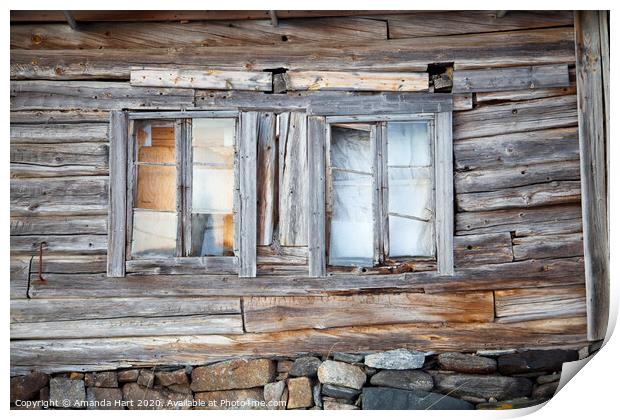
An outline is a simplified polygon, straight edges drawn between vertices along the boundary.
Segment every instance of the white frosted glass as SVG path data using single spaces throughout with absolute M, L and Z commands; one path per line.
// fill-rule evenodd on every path
M 433 235 L 433 226 L 432 222 L 426 222 L 395 216 L 389 216 L 389 254 L 391 257 L 412 256 L 422 256 L 431 257 L 435 255 Z
M 388 150 L 388 166 L 431 166 L 431 145 L 427 122 L 389 122 L 387 126 Z
M 198 163 L 221 166 L 232 167 L 234 156 L 235 119 L 217 119 L 199 118 L 192 121 L 192 131 L 193 163 Z
M 145 211 L 134 211 L 133 216 L 132 256 L 137 257 L 174 257 L 176 253 L 177 217 L 176 213 Z
M 192 196 L 192 211 L 196 213 L 232 213 L 233 203 L 233 199 L 234 177 L 232 169 L 214 169 L 206 167 L 194 166 L 193 171 Z
M 370 133 L 366 131 L 335 127 L 333 127 L 331 134 L 330 159 L 330 167 L 345 169 L 368 173 L 372 172 L 373 162 L 371 151 Z
M 338 265 L 340 260 L 359 260 L 361 265 L 372 264 L 373 254 L 373 226 L 372 222 L 360 222 L 338 221 L 332 220 L 331 225 L 330 246 L 329 250 L 330 256 L 330 265 Z
M 407 215 L 427 220 L 431 219 L 433 214 L 432 203 L 433 188 L 430 171 L 430 168 L 388 168 L 389 180 L 389 212 Z

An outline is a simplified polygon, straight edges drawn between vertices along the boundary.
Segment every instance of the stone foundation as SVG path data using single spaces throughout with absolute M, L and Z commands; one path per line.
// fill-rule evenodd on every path
M 312 409 L 341 410 L 374 409 L 502 409 L 519 408 L 539 404 L 551 398 L 558 386 L 562 363 L 589 356 L 590 352 L 587 347 L 581 350 L 544 350 L 492 352 L 479 352 L 475 354 L 451 353 L 429 355 L 411 350 L 399 349 L 381 353 L 363 354 L 337 353 L 327 355 L 308 355 L 294 359 L 287 358 L 235 359 L 204 366 L 159 367 L 87 373 L 73 372 L 49 375 L 38 372 L 11 378 L 11 408 L 16 409 Z

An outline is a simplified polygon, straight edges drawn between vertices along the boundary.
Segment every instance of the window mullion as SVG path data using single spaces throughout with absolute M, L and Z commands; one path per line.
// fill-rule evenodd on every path
M 370 134 L 371 140 L 371 156 L 373 157 L 372 196 L 373 238 L 373 246 L 374 250 L 373 261 L 373 266 L 378 264 L 383 260 L 380 247 L 381 245 L 381 206 L 381 184 L 382 151 L 381 123 L 372 125 Z
M 184 153 L 182 166 L 184 171 L 183 178 L 183 215 L 182 219 L 183 235 L 183 256 L 189 256 L 191 252 L 192 236 L 192 219 L 191 215 L 192 203 L 192 189 L 193 185 L 192 178 L 193 160 L 192 137 L 192 119 L 183 119 L 183 144 Z
M 383 121 L 380 125 L 380 132 L 379 136 L 380 142 L 379 155 L 380 169 L 379 167 L 381 184 L 380 185 L 380 222 L 379 226 L 380 238 L 380 250 L 381 260 L 383 263 L 389 254 L 389 220 L 388 216 L 389 210 L 389 184 L 387 162 L 387 123 Z
M 184 256 L 183 243 L 183 232 L 184 220 L 183 215 L 184 201 L 184 164 L 185 146 L 184 136 L 185 137 L 183 120 L 175 120 L 175 132 L 176 178 L 177 190 L 176 197 L 177 229 L 176 246 L 176 256 L 179 257 Z

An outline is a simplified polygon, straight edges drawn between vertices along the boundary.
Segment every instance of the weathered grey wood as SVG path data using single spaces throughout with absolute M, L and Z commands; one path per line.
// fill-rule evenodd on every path
M 65 81 L 53 81 L 37 80 L 35 81 L 15 81 L 11 83 L 11 110 L 47 110 L 70 109 L 87 109 L 112 110 L 128 108 L 133 109 L 175 109 L 192 107 L 194 102 L 194 94 L 192 89 L 133 87 L 129 83 L 119 82 Z
M 98 123 L 77 123 L 73 124 L 55 123 L 29 124 L 11 124 L 11 144 L 26 143 L 31 143 L 39 145 L 49 143 L 55 144 L 60 143 L 106 142 L 108 142 L 108 121 L 104 124 Z
M 475 94 L 477 103 L 481 104 L 489 102 L 500 101 L 517 101 L 538 99 L 552 97 L 570 95 L 576 95 L 576 87 L 573 83 L 570 87 L 552 88 L 528 90 L 509 91 L 491 92 L 480 92 Z
M 515 261 L 537 258 L 579 257 L 584 255 L 583 242 L 583 235 L 580 233 L 572 233 L 568 234 L 563 234 L 521 237 L 513 239 L 513 248 Z
M 238 71 L 211 69 L 203 69 L 199 70 L 172 68 L 156 69 L 158 68 L 135 68 L 131 70 L 130 79 L 131 86 L 156 87 L 181 88 L 193 88 L 231 90 L 270 91 L 272 88 L 272 74 L 267 72 Z
M 309 328 L 322 329 L 337 327 L 363 325 L 396 324 L 415 322 L 492 322 L 494 317 L 494 307 L 492 292 L 478 292 L 476 293 L 442 294 L 430 294 L 416 293 L 365 295 L 322 297 L 252 297 L 244 300 L 244 324 L 247 332 L 267 332 L 297 330 Z
M 12 217 L 10 223 L 10 231 L 11 235 L 30 235 L 45 234 L 60 235 L 83 234 L 92 234 L 107 235 L 107 215 L 80 216 L 72 215 L 70 216 L 34 217 L 30 216 L 22 217 Z
M 473 138 L 454 142 L 454 151 L 455 169 L 460 170 L 471 170 L 493 168 L 504 168 L 508 166 L 537 164 L 547 162 L 561 162 L 569 160 L 573 161 L 579 159 L 579 152 L 577 127 L 554 129 L 495 135 L 487 137 Z
M 532 234 L 563 233 L 575 233 L 581 231 L 581 207 L 578 203 L 545 207 L 538 207 L 526 209 L 513 209 L 477 212 L 456 213 L 456 235 L 508 232 L 514 231 L 517 236 L 528 236 Z
M 552 181 L 568 181 L 579 180 L 580 176 L 579 169 L 579 160 L 573 160 L 571 161 L 544 163 L 524 166 L 504 167 L 500 167 L 492 169 L 482 169 L 473 171 L 459 172 L 455 173 L 455 189 L 457 194 L 462 193 L 492 191 L 513 187 L 518 187 Z
M 610 206 L 609 179 L 610 157 L 610 72 L 609 21 L 609 11 L 601 10 L 598 12 L 599 18 L 599 27 L 601 50 L 601 61 L 603 88 L 605 119 L 605 140 L 606 164 L 607 210 Z M 610 216 L 608 210 L 607 217 L 607 224 L 610 225 Z
M 279 173 L 278 177 L 279 185 L 278 195 L 279 201 L 278 213 L 279 217 L 279 241 L 282 246 L 308 246 L 308 185 L 308 151 L 309 138 L 308 140 L 306 114 L 302 112 L 281 113 L 279 119 L 280 126 L 279 133 Z
M 327 129 L 324 117 L 310 116 L 308 120 L 308 132 L 307 136 L 308 152 L 308 206 L 309 210 L 308 225 L 308 264 L 310 277 L 323 277 L 326 272 L 326 257 L 325 212 L 326 208 L 325 189 L 325 153 Z
M 579 111 L 579 138 L 581 161 L 581 187 L 583 198 L 583 222 L 588 324 L 588 339 L 599 340 L 606 336 L 609 313 L 609 245 L 606 172 L 606 151 L 604 117 L 604 98 L 601 59 L 601 52 L 598 11 L 577 11 L 575 15 L 575 39 L 577 62 L 577 92 Z
M 77 255 L 50 255 L 44 254 L 42 272 L 44 276 L 48 273 L 83 274 L 87 275 L 95 273 L 106 275 L 107 255 L 87 255 L 83 256 Z M 33 260 L 31 267 L 31 278 L 38 281 L 39 259 L 37 255 Z
M 218 110 L 211 111 L 205 110 L 171 111 L 145 111 L 129 112 L 129 120 L 144 120 L 179 119 L 202 118 L 235 118 L 239 115 L 237 110 L 216 111 Z
M 566 64 L 557 65 L 514 67 L 491 69 L 469 70 L 458 70 L 454 71 L 452 93 L 472 92 L 488 92 L 507 91 L 525 89 L 535 89 L 557 87 L 565 87 L 570 85 L 568 67 Z
M 435 226 L 437 257 L 437 269 L 440 274 L 452 274 L 454 270 L 453 238 L 454 234 L 454 196 L 452 170 L 453 166 L 452 125 L 452 113 L 448 112 L 437 113 L 435 120 L 435 144 L 434 148 L 435 156 Z
M 510 232 L 502 233 L 475 235 L 458 236 L 454 238 L 454 245 L 455 263 L 457 267 L 477 266 L 487 264 L 493 264 L 509 262 L 513 262 L 513 252 Z
M 259 113 L 257 165 L 257 245 L 268 245 L 272 244 L 274 228 L 277 218 L 277 208 L 275 205 L 275 201 L 278 196 L 278 180 L 277 176 L 278 154 L 278 143 L 276 137 L 276 129 L 277 119 L 276 114 L 272 113 Z
M 557 319 L 506 324 L 494 323 L 448 323 L 440 325 L 426 323 L 336 328 L 325 330 L 307 329 L 296 332 L 231 335 L 197 335 L 162 337 L 53 340 L 20 340 L 11 342 L 11 375 L 25 374 L 34 369 L 46 372 L 108 370 L 120 367 L 166 365 L 201 365 L 235 357 L 262 355 L 263 357 L 288 355 L 293 356 L 303 353 L 378 351 L 410 346 L 415 346 L 416 350 L 437 352 L 454 351 L 474 351 L 482 349 L 567 347 L 578 348 L 586 343 L 584 317 Z
M 579 181 L 555 181 L 551 182 L 520 187 L 508 188 L 496 191 L 456 194 L 457 207 L 459 211 L 480 211 L 504 209 L 517 208 L 526 208 L 549 205 L 573 203 L 579 202 L 581 193 Z
M 295 266 L 307 266 L 308 258 L 308 247 L 303 247 L 259 246 L 257 248 L 257 264 L 280 264 L 288 266 L 292 265 Z
M 585 287 L 581 286 L 540 288 L 531 288 L 497 291 L 495 293 L 495 310 L 497 318 L 496 322 L 505 323 L 542 319 L 563 318 L 586 315 Z
M 481 106 L 469 111 L 456 112 L 454 118 L 454 131 L 453 135 L 455 140 L 478 137 L 551 128 L 576 126 L 577 120 L 577 105 L 575 95 L 562 96 L 495 105 Z
M 109 193 L 108 224 L 108 256 L 107 273 L 109 277 L 125 277 L 126 221 L 127 169 L 128 121 L 127 112 L 113 111 L 110 114 L 110 170 Z
M 416 72 L 352 72 L 330 71 L 289 71 L 283 76 L 286 84 L 286 89 L 290 91 L 323 90 L 366 91 L 397 91 L 412 92 L 429 91 L 429 78 L 428 73 Z
M 19 299 L 27 299 L 28 297 L 29 276 L 32 257 L 29 256 L 25 257 L 19 257 L 11 255 L 10 262 L 10 300 Z
M 172 275 L 195 274 L 237 274 L 239 266 L 237 257 L 180 257 L 178 258 L 156 259 L 140 259 L 128 260 L 125 264 L 127 275 Z
M 55 110 L 41 111 L 16 111 L 10 113 L 10 118 L 11 124 L 49 124 L 94 123 L 106 123 L 106 129 L 109 118 L 109 113 L 105 111 L 91 110 L 53 111 Z
M 257 156 L 258 127 L 258 112 L 242 112 L 240 116 L 239 143 L 239 175 L 240 185 L 239 216 L 240 230 L 239 277 L 256 277 L 256 255 L 257 233 L 256 229 L 257 217 L 257 182 L 256 178 L 257 172 L 256 164 Z
M 453 111 L 460 111 L 469 110 L 473 108 L 473 95 L 470 93 L 462 93 L 458 94 L 453 94 Z
M 72 235 L 53 235 L 45 233 L 38 235 L 11 236 L 10 243 L 11 251 L 15 253 L 24 253 L 30 255 L 38 255 L 40 244 L 44 244 L 43 250 L 45 254 L 105 254 L 108 249 L 108 239 L 107 235 L 94 235 L 90 234 Z

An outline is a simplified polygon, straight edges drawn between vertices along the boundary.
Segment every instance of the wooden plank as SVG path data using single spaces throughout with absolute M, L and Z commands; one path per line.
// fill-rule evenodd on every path
M 429 87 L 429 73 L 415 72 L 352 72 L 330 71 L 289 71 L 283 75 L 287 90 L 292 91 L 319 90 L 370 91 L 403 91 L 407 92 L 428 91 Z
M 512 10 L 500 19 L 495 10 L 487 11 L 458 11 L 441 12 L 424 11 L 419 13 L 385 16 L 389 29 L 389 35 L 391 39 L 465 34 L 470 33 L 481 33 L 503 31 L 515 31 L 529 29 L 564 26 L 573 26 L 573 17 L 571 11 L 528 11 Z
M 278 180 L 277 176 L 278 154 L 278 142 L 276 136 L 276 130 L 277 118 L 275 113 L 259 113 L 257 155 L 257 245 L 270 245 L 273 239 L 274 229 L 277 219 L 277 208 L 275 205 L 275 201 L 278 196 Z
M 490 69 L 456 70 L 453 75 L 453 84 L 452 93 L 475 92 L 487 92 L 508 91 L 526 89 L 533 90 L 543 88 L 565 87 L 570 85 L 568 67 L 565 63 L 561 65 L 530 66 Z
M 245 90 L 254 91 L 272 91 L 272 74 L 267 72 L 245 71 L 238 71 L 211 69 L 194 70 L 190 69 L 178 69 L 136 68 L 131 70 L 130 79 L 131 86 L 153 87 L 219 89 Z
M 435 122 L 435 128 L 436 132 L 434 149 L 435 157 L 435 204 L 436 208 L 435 215 L 435 228 L 437 255 L 437 269 L 440 274 L 450 274 L 454 272 L 454 247 L 453 243 L 454 229 L 454 198 L 452 170 L 453 166 L 452 125 L 452 113 L 444 112 L 436 115 Z
M 59 124 L 54 123 L 32 124 L 11 124 L 10 132 L 11 144 L 31 143 L 39 145 L 46 144 L 96 142 L 108 142 L 108 121 L 104 124 L 99 123 Z
M 86 30 L 74 31 L 64 23 L 21 24 L 11 26 L 11 49 L 82 49 L 103 48 L 107 49 L 124 48 L 157 48 L 246 45 L 280 45 L 284 48 L 291 44 L 308 44 L 357 43 L 387 39 L 387 25 L 385 21 L 372 19 L 353 17 L 336 18 L 294 19 L 280 20 L 278 26 L 274 27 L 268 20 L 261 20 L 209 22 L 199 21 L 182 23 L 142 22 L 116 23 L 112 25 L 105 23 L 91 23 L 86 26 Z
M 107 235 L 94 235 L 90 234 L 76 235 L 53 235 L 42 233 L 44 234 L 36 235 L 10 236 L 10 248 L 13 253 L 30 254 L 28 255 L 38 254 L 41 242 L 44 244 L 44 254 L 105 254 L 108 249 L 108 239 Z
M 62 178 L 28 178 L 11 180 L 11 216 L 23 216 L 75 214 L 107 214 L 108 194 L 108 177 L 64 177 Z
M 309 208 L 308 227 L 308 264 L 310 277 L 323 277 L 326 272 L 326 237 L 325 212 L 326 208 L 325 189 L 325 148 L 328 141 L 327 137 L 327 127 L 323 117 L 309 116 L 308 121 L 308 133 L 307 137 L 308 151 L 308 204 Z
M 39 235 L 44 234 L 59 235 L 84 234 L 107 235 L 107 215 L 80 216 L 72 215 L 69 216 L 34 217 L 30 216 L 20 217 L 11 217 L 10 226 L 10 235 Z
M 540 164 L 538 163 L 573 161 L 579 159 L 578 133 L 577 127 L 569 127 L 518 133 L 502 134 L 484 137 L 461 140 L 454 143 L 454 153 L 455 169 L 460 170 L 474 170 L 492 168 L 504 168 L 508 166 Z
M 282 246 L 308 246 L 308 147 L 306 114 L 302 112 L 281 113 L 279 119 L 280 126 L 279 133 L 279 173 L 278 177 L 279 185 L 279 206 L 278 210 L 279 218 L 279 241 Z
M 460 111 L 469 110 L 473 108 L 473 95 L 470 93 L 463 93 L 459 94 L 453 94 L 453 111 Z
M 244 300 L 244 324 L 247 332 L 268 332 L 298 330 L 309 328 L 323 329 L 335 327 L 367 325 L 394 324 L 417 322 L 492 322 L 494 318 L 494 309 L 493 296 L 491 292 L 439 294 L 431 295 L 416 293 L 319 297 L 251 297 Z
M 454 138 L 458 140 L 469 138 L 488 136 L 543 129 L 575 126 L 577 122 L 577 109 L 576 97 L 572 96 L 555 97 L 495 105 L 479 106 L 472 110 L 455 113 L 454 120 Z
M 84 256 L 76 255 L 50 255 L 44 254 L 43 265 L 41 270 L 45 277 L 46 273 L 83 274 L 94 274 L 96 273 L 105 275 L 107 264 L 107 255 L 88 255 Z M 38 256 L 34 257 L 31 265 L 32 277 L 33 280 L 38 280 L 38 272 L 40 262 Z
M 256 167 L 258 132 L 258 112 L 242 112 L 240 116 L 239 147 L 239 178 L 240 182 L 239 219 L 240 228 L 239 277 L 256 277 L 256 253 L 257 233 L 256 229 L 257 215 L 257 171 Z
M 188 108 L 192 107 L 194 102 L 194 93 L 192 89 L 136 87 L 132 86 L 128 83 L 120 82 L 64 81 L 52 81 L 39 80 L 35 81 L 15 81 L 11 83 L 11 111 L 34 110 L 87 109 L 109 110 L 128 109 L 141 109 L 158 110 Z
M 234 357 L 253 356 L 259 354 L 264 357 L 288 355 L 292 357 L 303 353 L 360 352 L 387 350 L 402 347 L 423 351 L 442 352 L 448 351 L 471 352 L 484 349 L 581 347 L 586 343 L 584 317 L 557 319 L 506 324 L 494 323 L 427 323 L 335 328 L 324 330 L 308 329 L 295 332 L 284 332 L 236 335 L 200 335 L 161 337 L 54 340 L 20 340 L 11 342 L 11 375 L 24 374 L 33 369 L 45 372 L 110 370 L 120 367 L 166 365 L 201 365 Z
M 555 181 L 551 182 L 504 189 L 496 191 L 456 194 L 457 207 L 458 211 L 483 211 L 516 208 L 526 208 L 559 204 L 576 203 L 580 202 L 581 191 L 579 181 Z
M 579 114 L 579 138 L 581 161 L 581 188 L 583 196 L 583 222 L 588 324 L 588 339 L 599 340 L 606 336 L 609 313 L 609 246 L 606 167 L 606 151 L 604 117 L 604 98 L 601 62 L 601 52 L 598 11 L 577 11 L 575 15 L 575 39 L 577 62 L 577 83 Z
M 581 207 L 578 203 L 526 209 L 514 209 L 460 213 L 456 213 L 456 235 L 462 235 L 507 232 L 515 232 L 515 236 L 527 236 L 533 234 L 562 233 L 575 233 L 581 231 Z
M 29 277 L 32 257 L 19 257 L 11 255 L 10 262 L 10 298 L 13 302 L 14 299 L 27 299 L 28 295 Z
M 10 113 L 10 118 L 11 124 L 49 124 L 86 123 L 106 123 L 106 129 L 109 121 L 109 115 L 108 111 L 88 110 L 60 111 L 48 110 L 50 111 L 38 111 L 16 111 Z
M 579 257 L 584 255 L 583 242 L 583 237 L 582 233 L 572 233 L 568 234 L 562 234 L 522 237 L 513 239 L 513 248 L 515 261 L 537 258 Z
M 476 93 L 476 102 L 481 104 L 489 102 L 512 101 L 517 101 L 538 99 L 552 97 L 570 95 L 576 95 L 576 86 L 572 85 L 573 86 L 555 88 L 518 90 L 514 91 L 486 92 L 480 92 Z
M 562 318 L 586 315 L 586 303 L 584 286 L 533 288 L 495 291 L 495 311 L 498 318 L 496 322 L 505 323 L 543 319 Z
M 454 246 L 455 262 L 457 267 L 469 267 L 487 264 L 493 264 L 509 262 L 513 262 L 513 253 L 511 236 L 509 232 L 492 234 L 474 235 L 458 236 L 454 238 Z
M 86 175 L 108 175 L 108 145 L 99 143 L 72 143 L 70 144 L 11 144 L 10 152 L 11 166 L 11 177 L 52 177 Z
M 462 193 L 490 191 L 494 191 L 512 187 L 519 187 L 553 181 L 568 181 L 579 180 L 580 176 L 579 169 L 579 160 L 568 161 L 509 167 L 500 167 L 496 169 L 483 169 L 474 171 L 460 172 L 455 172 L 455 189 L 457 194 Z
M 269 265 L 272 264 L 280 264 L 288 266 L 294 265 L 295 266 L 307 266 L 308 260 L 308 247 L 303 247 L 259 246 L 257 248 L 257 264 Z
M 235 70 L 262 70 L 280 68 L 292 70 L 335 70 L 406 71 L 426 71 L 428 63 L 453 62 L 458 69 L 553 64 L 571 64 L 575 61 L 573 27 L 562 27 L 521 31 L 406 39 L 379 40 L 358 45 L 312 46 L 312 54 L 308 54 L 308 47 L 302 44 L 289 46 L 283 49 L 281 45 L 255 46 L 249 51 L 247 46 L 234 46 L 122 49 L 76 49 L 39 51 L 33 50 L 12 50 L 10 71 L 12 79 L 106 79 L 129 79 L 130 68 L 140 66 L 178 66 L 180 62 L 187 67 L 207 67 Z
M 110 170 L 109 193 L 108 222 L 108 247 L 107 252 L 108 258 L 107 271 L 108 277 L 125 277 L 126 222 L 127 168 L 128 120 L 127 112 L 113 111 L 110 114 Z
M 136 275 L 173 275 L 196 274 L 236 274 L 239 268 L 238 257 L 180 257 L 178 258 L 154 259 L 136 259 L 126 261 L 125 265 L 127 274 Z

